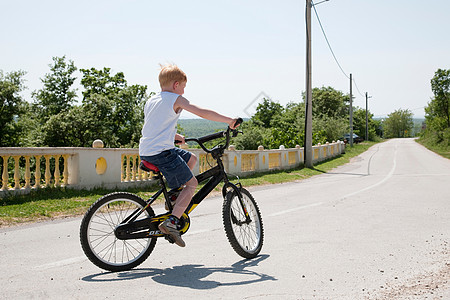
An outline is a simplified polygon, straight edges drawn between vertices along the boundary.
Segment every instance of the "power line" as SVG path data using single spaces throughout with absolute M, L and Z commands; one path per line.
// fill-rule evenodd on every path
M 345 72 L 341 66 L 335 55 L 333 50 L 329 42 L 323 27 L 322 25 L 316 9 L 315 6 L 314 2 L 313 5 L 314 11 L 318 21 L 323 34 L 330 50 L 335 61 L 340 69 L 346 78 L 350 79 L 348 75 Z
M 316 4 L 313 3 L 312 8 L 313 6 L 314 10 L 316 16 L 322 32 L 329 48 L 332 55 L 335 61 L 342 72 L 347 79 L 351 79 L 350 78 L 343 69 L 338 60 L 330 44 L 326 34 L 319 17 L 316 9 L 315 6 L 321 3 L 326 2 L 324 1 L 323 1 Z M 359 94 L 363 97 L 365 96 L 360 92 L 360 91 L 358 87 L 354 78 L 352 78 L 353 83 L 354 83 L 357 90 Z
M 359 94 L 363 97 L 365 97 L 360 91 L 358 87 L 354 78 L 353 76 L 352 80 L 355 85 L 356 88 Z

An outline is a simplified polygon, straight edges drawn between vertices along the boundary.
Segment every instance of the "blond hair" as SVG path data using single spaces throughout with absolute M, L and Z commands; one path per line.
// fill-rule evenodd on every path
M 173 64 L 161 65 L 160 63 L 161 69 L 161 70 L 159 74 L 159 79 L 160 85 L 161 87 L 165 87 L 174 82 L 185 82 L 187 81 L 187 77 L 186 75 L 177 65 Z

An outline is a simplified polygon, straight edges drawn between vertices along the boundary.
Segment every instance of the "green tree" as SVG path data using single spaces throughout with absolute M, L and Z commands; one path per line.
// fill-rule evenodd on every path
M 278 128 L 272 128 L 268 135 L 264 136 L 264 144 L 268 145 L 268 148 L 273 149 L 277 149 L 280 145 L 284 145 L 287 148 L 292 148 L 298 145 L 303 145 L 304 139 L 304 132 L 301 132 L 291 127 L 286 130 L 281 130 Z
M 89 100 L 91 96 L 96 94 L 99 95 L 111 96 L 112 95 L 117 94 L 127 86 L 127 83 L 123 72 L 119 72 L 114 75 L 111 75 L 111 68 L 106 68 L 106 67 L 101 70 L 97 70 L 96 68 L 86 69 L 80 69 L 83 75 L 81 82 L 85 90 L 82 92 L 83 96 L 83 101 Z
M 262 144 L 264 147 L 273 149 L 283 145 L 286 147 L 294 147 L 297 145 L 303 145 L 304 141 L 304 125 L 305 120 L 304 113 L 304 107 L 303 103 L 298 103 L 290 102 L 284 107 L 273 106 L 274 110 L 273 111 L 269 130 L 261 131 L 263 138 Z
M 305 111 L 303 103 L 299 103 L 289 102 L 286 106 L 282 111 L 273 115 L 271 122 L 271 126 L 278 128 L 282 130 L 287 130 L 293 128 L 299 131 L 304 131 L 305 121 Z
M 112 122 L 112 129 L 117 137 L 117 143 L 116 147 L 120 146 L 137 147 L 139 143 L 144 118 L 143 109 L 145 103 L 149 96 L 146 94 L 147 86 L 137 85 L 133 85 L 131 86 L 127 86 L 118 92 L 114 97 L 110 97 L 113 103 L 113 109 L 111 118 Z
M 268 136 L 270 129 L 265 128 L 259 125 L 255 125 L 254 120 L 250 120 L 243 123 L 238 129 L 241 130 L 245 133 L 242 135 L 238 135 L 237 137 L 233 138 L 232 142 L 238 150 L 257 150 L 260 145 L 264 146 L 265 148 L 269 148 L 269 146 L 265 137 Z
M 343 92 L 336 90 L 331 87 L 324 87 L 320 88 L 314 88 L 312 91 L 312 104 L 313 116 L 319 117 L 321 118 L 325 117 L 332 118 L 347 118 L 348 110 L 349 96 L 343 94 Z
M 298 103 L 290 102 L 284 107 L 278 103 L 265 98 L 264 101 L 257 107 L 257 111 L 250 121 L 242 126 L 246 134 L 240 138 L 237 139 L 235 143 L 238 149 L 256 149 L 260 144 L 266 148 L 277 148 L 281 145 L 288 147 L 303 146 L 304 142 L 305 114 L 305 102 Z M 348 130 L 347 107 L 348 97 L 341 92 L 330 87 L 316 88 L 313 91 L 313 144 L 324 143 L 328 141 L 338 140 Z
M 21 104 L 22 108 L 22 112 L 17 119 L 17 125 L 20 130 L 20 135 L 18 132 L 17 136 L 19 139 L 17 146 L 24 147 L 35 147 L 43 145 L 42 140 L 42 125 L 36 115 L 36 111 L 34 105 L 28 102 L 25 102 Z
M 349 96 L 331 87 L 324 87 L 320 88 L 314 88 L 312 92 L 313 128 L 313 144 L 320 143 L 329 142 L 340 139 L 348 130 L 349 125 L 348 118 L 348 110 Z
M 354 133 L 363 138 L 366 139 L 366 110 L 359 107 L 355 107 L 353 111 L 353 129 Z M 369 140 L 374 140 L 377 135 L 376 131 L 380 124 L 377 122 L 373 120 L 373 115 L 369 110 L 368 115 L 368 126 Z
M 399 109 L 388 115 L 388 117 L 384 123 L 384 133 L 385 137 L 390 138 L 395 138 L 395 137 L 399 138 L 410 137 L 414 127 L 413 116 L 412 112 L 407 109 L 403 110 Z
M 85 111 L 85 106 L 74 106 L 64 114 L 62 113 L 51 116 L 47 122 L 42 127 L 43 136 L 42 141 L 44 145 L 59 147 L 69 146 L 72 147 L 86 147 L 90 146 L 89 142 L 92 143 L 88 138 L 89 129 L 91 125 L 91 120 L 87 118 L 88 115 Z
M 450 69 L 446 70 L 438 69 L 435 74 L 431 81 L 431 87 L 434 94 L 434 98 L 431 101 L 426 109 L 426 113 L 427 125 L 431 125 L 436 131 L 442 131 L 450 127 Z
M 50 69 L 50 73 L 48 73 L 40 80 L 43 84 L 43 88 L 32 93 L 32 97 L 36 100 L 34 102 L 37 116 L 42 124 L 45 124 L 50 117 L 69 110 L 72 106 L 76 98 L 76 90 L 71 89 L 76 78 L 72 75 L 77 69 L 74 64 L 70 59 L 67 63 L 65 55 L 63 57 L 53 57 L 53 64 L 49 65 Z
M 97 117 L 102 119 L 100 126 L 104 132 L 111 130 L 112 134 L 109 139 L 103 140 L 111 147 L 119 147 L 123 146 L 136 147 L 139 143 L 143 121 L 143 107 L 148 96 L 146 93 L 148 86 L 136 85 L 128 86 L 127 82 L 123 73 L 119 72 L 114 75 L 111 74 L 110 68 L 103 68 L 103 70 L 92 69 L 81 69 L 83 76 L 81 83 L 85 89 L 83 92 L 83 104 L 91 108 L 91 115 L 95 113 L 95 107 L 98 106 L 102 107 L 101 114 L 97 112 Z M 103 103 L 97 103 L 99 100 L 109 102 L 107 106 Z M 93 128 L 89 132 L 99 132 Z M 99 94 L 106 98 L 98 98 Z
M 23 81 L 24 71 L 15 71 L 4 74 L 2 70 L 0 70 L 0 147 L 15 146 L 20 146 L 20 138 L 22 129 L 21 128 L 18 121 L 23 113 L 25 112 L 26 103 L 19 94 L 24 88 Z
M 53 115 L 43 127 L 45 144 L 51 146 L 76 146 L 85 147 L 90 146 L 95 139 L 102 139 L 107 147 L 137 147 L 140 138 L 143 120 L 143 105 L 148 97 L 146 93 L 147 87 L 139 85 L 128 85 L 122 72 L 112 75 L 109 68 L 99 70 L 93 68 L 89 69 L 81 69 L 83 76 L 80 83 L 84 86 L 82 106 L 78 107 L 73 107 L 68 111 Z
M 332 118 L 314 118 L 312 126 L 313 132 L 313 144 L 330 142 L 338 140 L 342 138 L 347 131 L 349 126 L 347 119 L 334 117 Z
M 271 123 L 275 116 L 281 114 L 283 111 L 283 106 L 278 103 L 266 98 L 264 98 L 262 103 L 258 104 L 255 115 L 252 118 L 254 121 L 260 123 L 262 127 L 266 128 L 270 128 L 271 127 Z
M 442 148 L 445 153 L 450 145 L 450 70 L 438 69 L 435 73 L 434 77 L 431 80 L 431 86 L 434 96 L 428 104 L 428 105 L 425 109 L 425 120 L 426 128 L 423 133 L 421 140 L 426 144 L 432 147 Z

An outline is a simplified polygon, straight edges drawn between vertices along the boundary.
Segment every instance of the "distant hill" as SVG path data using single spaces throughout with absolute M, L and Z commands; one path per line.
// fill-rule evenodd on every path
M 179 119 L 178 123 L 182 128 L 186 137 L 192 138 L 199 137 L 213 133 L 217 131 L 226 129 L 227 125 L 223 123 L 211 121 L 203 119 Z
M 185 137 L 190 138 L 194 138 L 204 136 L 221 130 L 225 130 L 228 126 L 225 124 L 220 122 L 216 122 L 203 119 L 179 119 L 178 124 L 183 128 Z M 243 121 L 248 120 L 247 118 Z

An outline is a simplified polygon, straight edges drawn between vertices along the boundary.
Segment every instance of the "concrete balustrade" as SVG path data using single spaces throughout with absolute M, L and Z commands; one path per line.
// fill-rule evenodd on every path
M 93 148 L 0 148 L 1 170 L 0 198 L 10 194 L 26 193 L 34 189 L 61 186 L 78 189 L 90 189 L 99 187 L 120 189 L 135 186 L 143 186 L 155 183 L 151 175 L 139 169 L 140 160 L 137 149 L 113 148 L 102 148 L 103 144 L 96 140 Z M 283 146 L 274 150 L 266 150 L 262 147 L 255 151 L 237 150 L 231 145 L 223 157 L 224 167 L 228 173 L 238 175 L 250 174 L 256 172 L 294 168 L 303 164 L 304 158 L 304 149 L 299 147 L 287 149 Z M 339 141 L 322 145 L 313 146 L 313 164 L 328 159 L 345 152 L 345 144 Z M 194 174 L 198 174 L 216 165 L 214 160 L 200 149 L 188 149 L 198 157 L 198 161 L 194 169 Z

